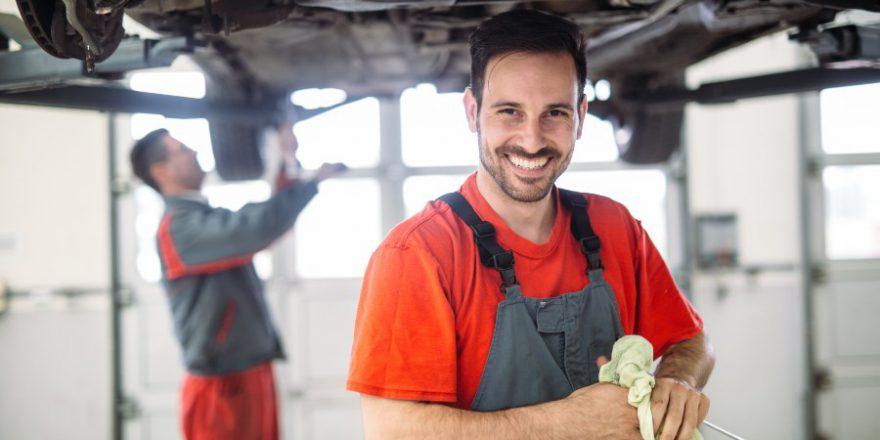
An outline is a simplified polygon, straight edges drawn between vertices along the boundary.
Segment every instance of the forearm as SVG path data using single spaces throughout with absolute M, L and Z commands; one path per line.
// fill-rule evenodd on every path
M 281 190 L 268 200 L 262 203 L 247 205 L 238 212 L 239 222 L 229 224 L 237 229 L 234 236 L 238 236 L 244 246 L 263 248 L 278 238 L 290 229 L 301 212 L 317 192 L 316 182 L 298 182 Z
M 713 369 L 715 361 L 714 350 L 702 332 L 695 337 L 678 343 L 670 347 L 663 356 L 662 360 L 657 369 L 655 376 L 659 378 L 666 377 L 685 381 L 695 389 L 700 390 L 705 386 Z
M 304 183 L 295 187 L 286 189 L 265 202 L 247 205 L 237 212 L 222 209 L 202 210 L 190 210 L 172 215 L 167 239 L 173 246 L 176 253 L 185 265 L 198 265 L 217 262 L 252 254 L 263 249 L 287 231 L 293 224 L 297 217 L 316 192 L 315 183 Z
M 582 411 L 572 411 L 570 402 L 563 400 L 536 405 L 492 412 L 483 412 L 462 410 L 444 405 L 384 399 L 364 395 L 363 404 L 366 439 L 421 439 L 425 438 L 448 439 L 487 439 L 491 438 L 518 439 L 583 439 L 583 431 L 578 429 L 580 423 L 570 420 Z

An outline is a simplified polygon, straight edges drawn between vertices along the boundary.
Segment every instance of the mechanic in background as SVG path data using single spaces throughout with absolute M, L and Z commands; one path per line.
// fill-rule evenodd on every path
M 183 433 L 188 440 L 209 439 L 277 439 L 279 434 L 274 378 L 271 361 L 286 357 L 266 304 L 262 285 L 251 258 L 291 229 L 298 215 L 315 195 L 319 182 L 344 170 L 343 164 L 324 164 L 310 181 L 289 178 L 284 164 L 295 163 L 296 141 L 290 124 L 282 124 L 278 130 L 283 159 L 275 195 L 263 203 L 252 203 L 235 212 L 210 206 L 200 191 L 205 176 L 196 159 L 196 153 L 162 129 L 151 132 L 134 144 L 130 158 L 134 174 L 164 197 L 166 209 L 156 235 L 163 272 L 163 280 L 171 305 L 176 335 L 181 345 L 187 373 L 182 387 L 181 420 Z

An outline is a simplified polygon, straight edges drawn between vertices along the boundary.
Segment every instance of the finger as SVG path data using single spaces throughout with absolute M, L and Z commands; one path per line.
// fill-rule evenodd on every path
M 659 432 L 665 415 L 667 410 L 669 399 L 670 388 L 659 383 L 658 386 L 653 389 L 651 398 L 652 406 L 652 417 L 655 437 Z
M 690 440 L 698 423 L 700 400 L 700 394 L 694 391 L 690 391 L 685 404 L 683 420 L 678 432 L 677 440 Z
M 596 362 L 597 366 L 601 368 L 602 366 L 608 362 L 608 361 L 607 357 L 603 356 L 599 356 L 596 360 Z
M 698 425 L 703 423 L 707 416 L 709 409 L 710 405 L 710 401 L 707 396 L 701 394 L 700 399 L 699 412 Z
M 676 436 L 683 420 L 683 415 L 685 407 L 687 393 L 682 389 L 678 391 L 674 388 L 670 393 L 669 398 L 669 402 L 664 419 L 660 437 L 661 440 L 673 440 Z

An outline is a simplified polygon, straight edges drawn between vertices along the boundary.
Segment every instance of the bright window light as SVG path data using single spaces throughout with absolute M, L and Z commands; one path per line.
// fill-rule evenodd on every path
M 315 169 L 325 162 L 341 162 L 353 168 L 374 166 L 378 163 L 380 137 L 379 126 L 379 101 L 374 98 L 366 98 L 331 110 L 296 124 L 294 130 L 299 142 L 297 157 L 305 168 Z
M 312 88 L 299 90 L 292 93 L 291 98 L 292 103 L 307 109 L 315 109 L 329 107 L 344 102 L 347 97 L 346 92 L 340 89 L 329 88 L 323 89 Z
M 201 99 L 206 95 L 206 82 L 203 74 L 199 72 L 190 72 L 166 71 L 164 72 L 142 72 L 134 73 L 130 78 L 130 87 L 134 90 L 149 93 L 161 94 Z
M 584 91 L 585 98 L 586 98 L 588 102 L 593 102 L 596 98 L 596 96 L 595 89 L 591 81 L 587 80 L 585 84 Z
M 612 162 L 617 160 L 619 156 L 617 145 L 615 141 L 614 131 L 611 123 L 588 114 L 585 119 L 581 138 L 575 142 L 575 148 L 572 158 L 572 163 L 579 162 Z
M 379 184 L 375 179 L 332 179 L 321 183 L 320 194 L 312 200 L 300 216 L 295 226 L 295 247 L 296 257 L 295 264 L 298 275 L 305 278 L 357 278 L 362 276 L 372 253 L 380 243 L 381 239 Z
M 825 151 L 831 154 L 864 153 L 880 152 L 880 124 L 878 124 L 878 115 L 880 115 L 880 83 L 836 88 L 823 90 L 820 94 L 822 144 Z
M 859 259 L 880 258 L 880 194 L 877 190 L 880 186 L 880 165 L 861 165 L 859 166 L 831 166 L 824 169 L 823 180 L 826 203 L 825 202 L 826 232 L 826 256 L 831 259 Z
M 477 136 L 469 130 L 462 102 L 462 93 L 438 93 L 432 84 L 422 84 L 416 87 L 405 90 L 400 99 L 401 109 L 402 151 L 404 163 L 410 166 L 428 166 L 475 165 L 479 162 Z
M 596 82 L 595 87 L 595 94 L 599 101 L 605 101 L 609 99 L 611 95 L 611 86 L 609 81 L 603 79 Z
M 206 185 L 203 190 L 203 193 L 212 206 L 220 207 L 235 211 L 239 210 L 247 203 L 261 202 L 267 200 L 271 195 L 272 190 L 270 184 L 261 180 L 256 181 L 251 181 L 210 185 Z

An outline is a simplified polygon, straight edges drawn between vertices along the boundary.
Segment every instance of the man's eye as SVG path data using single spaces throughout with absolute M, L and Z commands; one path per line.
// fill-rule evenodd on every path
M 504 109 L 500 109 L 499 112 L 501 114 L 510 115 L 514 115 L 516 114 L 516 110 L 511 108 L 506 108 Z
M 551 110 L 549 113 L 550 116 L 555 117 L 566 117 L 567 115 L 567 113 L 563 111 L 559 110 Z

